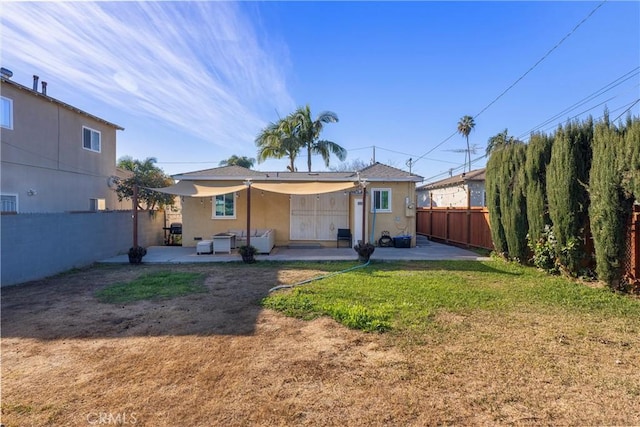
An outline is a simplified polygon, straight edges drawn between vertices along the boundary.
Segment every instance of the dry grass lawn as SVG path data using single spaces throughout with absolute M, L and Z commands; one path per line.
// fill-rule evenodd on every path
M 163 426 L 264 425 L 405 425 L 640 425 L 640 322 L 592 319 L 587 315 L 552 312 L 521 312 L 509 315 L 477 310 L 466 315 L 440 312 L 427 333 L 392 332 L 379 334 L 350 330 L 326 317 L 304 322 L 260 307 L 259 302 L 273 285 L 295 282 L 319 274 L 310 268 L 269 265 L 234 265 L 130 266 L 93 267 L 2 290 L 2 423 L 6 426 L 65 426 L 112 425 Z M 93 293 L 112 283 L 130 280 L 140 275 L 141 271 L 169 270 L 205 272 L 207 292 L 166 300 L 115 305 L 98 302 Z

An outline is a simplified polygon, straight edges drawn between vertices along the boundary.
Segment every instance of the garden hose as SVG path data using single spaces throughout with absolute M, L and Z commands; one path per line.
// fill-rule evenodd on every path
M 340 274 L 352 271 L 358 269 L 366 267 L 371 263 L 369 259 L 365 264 L 361 264 L 341 271 L 331 273 L 302 281 L 294 284 L 288 285 L 281 285 L 271 288 L 268 292 L 270 293 L 277 290 L 294 288 L 294 287 L 303 285 L 319 280 L 331 277 Z

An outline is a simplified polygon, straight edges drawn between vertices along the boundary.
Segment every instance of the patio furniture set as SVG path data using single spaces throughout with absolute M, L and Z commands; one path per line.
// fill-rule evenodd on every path
M 198 255 L 203 254 L 214 254 L 220 252 L 231 254 L 232 250 L 247 243 L 247 234 L 246 230 L 229 230 L 228 232 L 218 233 L 212 236 L 210 240 L 204 240 L 197 242 L 196 251 Z M 275 245 L 275 230 L 271 229 L 256 229 L 251 231 L 250 240 L 250 244 L 256 248 L 259 254 L 269 254 Z

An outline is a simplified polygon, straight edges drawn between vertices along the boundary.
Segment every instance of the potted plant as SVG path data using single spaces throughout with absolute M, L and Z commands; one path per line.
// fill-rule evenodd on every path
M 255 257 L 258 251 L 256 250 L 258 249 L 253 246 L 249 245 L 243 245 L 238 248 L 238 251 L 242 257 L 242 260 L 246 263 L 252 263 L 256 262 Z
M 356 252 L 357 252 L 359 261 L 364 262 L 368 262 L 375 249 L 374 245 L 370 243 L 359 243 L 353 247 Z
M 129 261 L 132 264 L 141 264 L 142 262 L 142 258 L 146 255 L 147 251 L 144 247 L 139 246 L 135 246 L 130 248 L 128 253 Z

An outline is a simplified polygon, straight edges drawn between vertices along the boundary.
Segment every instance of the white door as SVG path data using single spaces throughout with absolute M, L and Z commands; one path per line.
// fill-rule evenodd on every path
M 354 216 L 353 219 L 354 229 L 352 235 L 353 243 L 352 241 L 354 247 L 357 244 L 359 240 L 362 240 L 363 226 L 363 198 L 356 198 L 353 200 L 354 204 L 353 212 Z
M 348 228 L 348 204 L 349 196 L 343 192 L 336 192 L 327 194 L 313 195 L 292 195 L 290 203 L 290 225 L 291 223 L 290 236 L 290 240 L 336 240 L 338 228 Z

